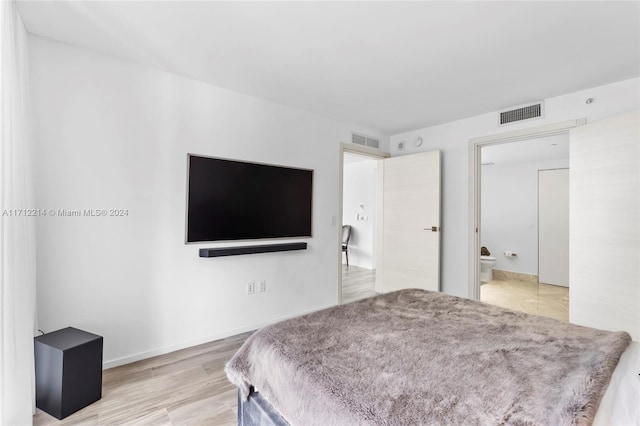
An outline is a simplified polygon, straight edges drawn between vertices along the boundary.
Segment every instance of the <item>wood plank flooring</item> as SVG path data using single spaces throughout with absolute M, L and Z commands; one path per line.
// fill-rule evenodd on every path
M 548 317 L 569 322 L 569 288 L 545 284 L 511 280 L 494 280 L 481 286 L 481 301 L 506 308 L 524 312 Z
M 377 295 L 375 291 L 375 270 L 371 270 L 352 265 L 348 267 L 343 264 L 342 267 L 342 303 L 348 303 Z
M 103 396 L 101 400 L 60 421 L 38 409 L 33 419 L 34 426 L 49 425 L 215 425 L 226 426 L 237 425 L 237 388 L 228 381 L 224 372 L 224 366 L 251 333 L 239 335 L 193 347 L 103 371 Z

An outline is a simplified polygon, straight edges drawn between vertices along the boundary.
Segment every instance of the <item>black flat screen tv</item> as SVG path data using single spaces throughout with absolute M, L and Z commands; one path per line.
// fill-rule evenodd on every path
M 310 237 L 312 229 L 313 170 L 295 168 L 200 156 L 188 154 L 188 177 L 186 243 L 238 240 L 251 240 L 296 237 Z

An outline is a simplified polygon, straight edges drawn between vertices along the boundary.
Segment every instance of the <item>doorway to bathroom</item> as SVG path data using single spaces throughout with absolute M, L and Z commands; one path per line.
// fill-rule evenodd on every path
M 480 176 L 480 222 L 479 230 L 481 250 L 480 271 L 480 301 L 508 308 L 567 321 L 569 315 L 569 134 L 564 132 L 554 135 L 482 146 L 480 151 L 481 159 Z

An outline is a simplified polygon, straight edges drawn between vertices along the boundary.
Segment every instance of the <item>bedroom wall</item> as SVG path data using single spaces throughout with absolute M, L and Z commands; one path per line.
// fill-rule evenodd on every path
M 29 39 L 34 133 L 37 152 L 36 196 L 38 209 L 127 209 L 127 217 L 40 217 L 37 222 L 38 327 L 48 332 L 71 325 L 105 336 L 104 359 L 108 367 L 253 329 L 277 320 L 333 305 L 337 302 L 337 270 L 339 254 L 339 230 L 332 222 L 338 212 L 339 141 L 349 141 L 351 130 L 376 135 L 374 130 L 353 126 L 157 70 L 140 66 L 86 50 L 33 36 Z M 202 259 L 197 256 L 199 247 L 215 247 L 221 244 L 184 244 L 186 171 L 186 153 L 192 153 L 314 169 L 313 234 L 307 251 Z M 267 280 L 267 292 L 247 295 L 247 281 Z
M 374 269 L 374 244 L 376 213 L 377 160 L 364 160 L 344 165 L 343 182 L 343 224 L 352 226 L 352 234 L 349 245 L 349 264 L 369 269 Z M 360 213 L 359 204 L 364 204 L 364 213 L 365 219 L 360 214 L 360 220 L 356 220 L 356 215 Z M 346 259 L 343 255 L 343 263 L 347 264 Z
M 481 245 L 487 247 L 496 261 L 495 269 L 538 276 L 538 170 L 569 167 L 569 159 L 559 160 L 517 163 L 501 165 L 482 166 L 482 184 Z M 517 253 L 516 257 L 504 257 L 505 250 Z
M 409 154 L 424 151 L 438 149 L 442 151 L 442 263 L 441 270 L 442 290 L 446 293 L 459 296 L 468 297 L 469 207 L 469 140 L 472 138 L 584 117 L 590 122 L 640 108 L 640 77 L 551 98 L 545 100 L 545 115 L 543 119 L 510 125 L 498 128 L 497 111 L 439 125 L 391 136 L 390 141 L 390 152 L 392 156 Z M 418 149 L 411 142 L 420 135 L 425 141 Z M 403 152 L 396 149 L 399 141 L 406 141 L 406 148 Z M 593 98 L 595 102 L 588 104 L 584 101 L 588 98 Z M 531 101 L 538 100 L 533 93 Z

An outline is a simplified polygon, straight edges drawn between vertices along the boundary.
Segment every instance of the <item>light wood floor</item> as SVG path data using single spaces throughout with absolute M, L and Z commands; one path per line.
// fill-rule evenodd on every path
M 103 371 L 103 395 L 101 400 L 60 421 L 38 409 L 33 419 L 34 425 L 217 425 L 223 426 L 237 425 L 237 388 L 227 381 L 223 367 L 251 333 L 247 333 Z
M 569 321 L 569 288 L 560 286 L 511 280 L 507 281 L 495 280 L 481 285 L 481 301 L 495 305 L 532 314 L 544 316 L 564 321 Z
M 348 267 L 343 264 L 342 267 L 342 302 L 347 303 L 377 295 L 374 289 L 375 287 L 375 270 L 371 270 L 351 265 Z

